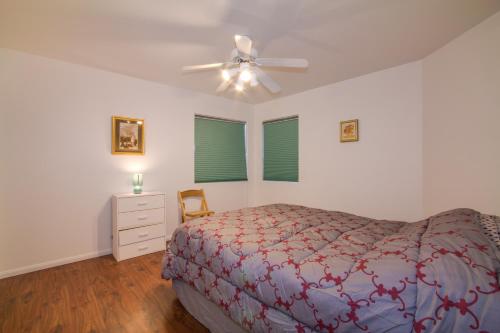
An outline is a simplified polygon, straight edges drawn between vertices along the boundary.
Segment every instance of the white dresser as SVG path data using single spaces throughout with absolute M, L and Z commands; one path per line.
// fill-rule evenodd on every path
M 165 210 L 165 194 L 158 192 L 145 192 L 141 194 L 119 194 L 113 195 L 112 201 L 113 217 L 113 254 L 116 260 L 119 261 L 154 252 L 165 250 L 166 246 L 166 240 L 165 235 L 166 231 Z

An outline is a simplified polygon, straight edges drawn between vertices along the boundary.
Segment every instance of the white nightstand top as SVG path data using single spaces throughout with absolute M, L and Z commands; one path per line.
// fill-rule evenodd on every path
M 157 191 L 154 191 L 150 192 L 142 192 L 141 194 L 127 193 L 114 194 L 113 196 L 117 198 L 123 198 L 134 197 L 138 197 L 152 195 L 164 195 L 165 193 Z

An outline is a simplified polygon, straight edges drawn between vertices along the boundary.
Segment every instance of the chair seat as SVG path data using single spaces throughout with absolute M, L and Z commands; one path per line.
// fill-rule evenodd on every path
M 214 211 L 206 210 L 208 211 L 201 210 L 199 211 L 193 211 L 185 212 L 185 215 L 191 217 L 200 217 L 214 214 Z

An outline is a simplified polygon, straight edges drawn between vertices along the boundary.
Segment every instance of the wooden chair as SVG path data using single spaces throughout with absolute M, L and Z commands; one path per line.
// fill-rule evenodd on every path
M 213 215 L 215 212 L 210 210 L 209 211 L 203 188 L 198 190 L 192 190 L 178 191 L 178 198 L 182 213 L 182 222 L 185 222 L 189 218 L 195 218 Z M 185 201 L 188 198 L 200 198 L 201 202 L 200 210 L 194 211 L 187 211 Z

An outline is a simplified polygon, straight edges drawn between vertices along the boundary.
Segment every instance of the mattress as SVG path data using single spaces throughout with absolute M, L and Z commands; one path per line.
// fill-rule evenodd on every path
M 175 232 L 164 259 L 163 277 L 185 282 L 215 304 L 233 321 L 247 330 L 257 332 L 365 332 L 432 332 L 495 331 L 500 325 L 500 289 L 498 281 L 499 262 L 497 249 L 481 231 L 478 212 L 466 208 L 445 212 L 415 223 L 376 220 L 345 213 L 328 211 L 298 206 L 279 204 L 220 213 L 183 224 Z

